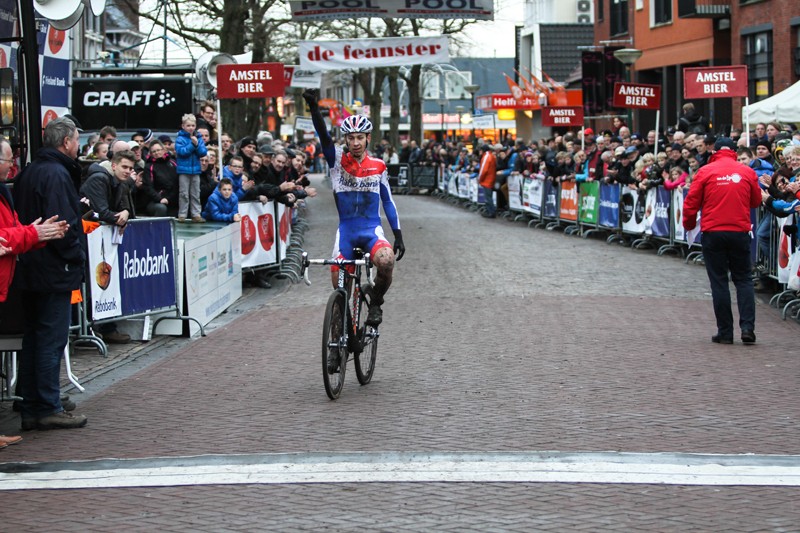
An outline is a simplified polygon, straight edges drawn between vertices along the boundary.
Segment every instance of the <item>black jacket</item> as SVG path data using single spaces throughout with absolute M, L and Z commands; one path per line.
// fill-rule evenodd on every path
M 141 194 L 148 198 L 150 202 L 159 202 L 163 197 L 169 201 L 168 210 L 176 212 L 177 214 L 179 189 L 178 178 L 176 163 L 167 153 L 165 155 L 157 159 L 152 156 L 148 157 L 142 179 L 143 185 L 137 190 L 137 196 Z
M 80 194 L 89 199 L 91 210 L 97 213 L 99 221 L 114 225 L 116 225 L 116 214 L 126 209 L 129 213 L 129 219 L 135 218 L 135 211 L 131 195 L 129 183 L 122 183 L 100 164 L 96 163 L 89 168 L 87 178 L 80 190 Z
M 54 215 L 68 222 L 69 228 L 63 239 L 49 241 L 46 246 L 19 256 L 17 276 L 20 288 L 38 292 L 68 292 L 79 288 L 86 268 L 87 248 L 80 217 L 81 208 L 74 182 L 80 178 L 81 168 L 79 164 L 54 148 L 43 148 L 38 151 L 35 159 L 16 180 L 14 190 L 14 199 L 20 221 L 28 225 L 38 218 L 46 219 Z

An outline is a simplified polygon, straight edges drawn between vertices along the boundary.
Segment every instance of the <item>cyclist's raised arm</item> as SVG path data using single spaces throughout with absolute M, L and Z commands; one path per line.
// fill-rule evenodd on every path
M 303 97 L 309 106 L 312 120 L 316 131 L 319 137 L 323 153 L 330 167 L 334 166 L 336 157 L 335 146 L 327 128 L 326 124 L 319 111 L 318 99 L 319 91 L 312 89 L 308 89 L 303 93 Z

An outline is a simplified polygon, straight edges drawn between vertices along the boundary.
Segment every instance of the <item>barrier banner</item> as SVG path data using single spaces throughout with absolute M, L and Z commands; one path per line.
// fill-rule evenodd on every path
M 779 224 L 778 232 L 779 238 L 779 244 L 776 251 L 777 255 L 778 279 L 779 283 L 787 283 L 789 278 L 791 260 L 793 253 L 791 242 L 791 238 L 783 230 L 784 226 L 788 224 L 790 220 L 793 221 L 794 217 L 788 217 L 776 218 Z
M 429 64 L 449 63 L 449 42 L 447 36 L 421 37 L 407 37 L 321 41 L 300 41 L 297 46 L 301 69 L 318 71 L 400 66 L 431 63 Z
M 644 221 L 645 233 L 652 236 L 652 227 L 656 214 L 656 188 L 652 188 L 639 193 L 639 201 L 642 201 L 644 206 Z
M 554 219 L 558 217 L 558 205 L 557 196 L 558 190 L 556 186 L 554 186 L 553 182 L 549 180 L 545 180 L 543 198 L 544 198 L 543 217 L 553 218 Z
M 581 223 L 595 225 L 597 225 L 599 220 L 599 208 L 600 204 L 599 197 L 599 183 L 595 181 L 580 183 L 579 191 L 580 203 L 579 219 Z
M 522 211 L 521 191 L 522 189 L 522 175 L 516 172 L 511 172 L 507 179 L 509 202 L 509 209 L 516 211 Z
M 604 183 L 600 185 L 599 196 L 600 202 L 598 214 L 598 225 L 602 227 L 611 228 L 615 229 L 619 227 L 620 191 L 619 185 L 615 184 L 606 184 Z
M 119 245 L 111 243 L 114 227 L 104 225 L 87 235 L 88 251 L 89 283 L 88 283 L 91 300 L 92 319 L 98 320 L 122 316 L 122 309 L 120 283 L 120 269 L 118 265 L 118 253 Z
M 120 290 L 122 305 L 122 315 L 132 315 L 152 310 L 176 305 L 177 301 L 175 265 L 172 225 L 171 220 L 161 219 L 151 220 L 139 219 L 130 222 L 125 229 L 122 241 L 118 246 L 118 255 L 120 270 Z
M 669 191 L 660 186 L 655 189 L 654 202 L 654 211 L 652 215 L 650 230 L 654 236 L 664 238 L 669 238 L 670 234 L 670 201 L 671 195 Z
M 483 195 L 482 193 L 483 189 L 479 185 L 477 176 L 469 177 L 469 199 L 474 203 L 483 203 Z M 481 198 L 481 200 L 478 199 Z
M 527 211 L 541 218 L 542 206 L 542 197 L 544 190 L 544 180 L 540 177 L 528 177 L 524 179 L 523 192 L 523 208 Z
M 471 182 L 470 175 L 466 172 L 461 172 L 458 176 L 457 187 L 458 197 L 462 199 L 471 199 L 471 192 L 470 194 Z
M 636 234 L 642 234 L 646 229 L 644 221 L 645 206 L 644 198 L 640 196 L 638 191 L 626 187 L 621 194 L 620 203 L 620 214 L 623 231 Z
M 279 249 L 278 248 L 279 257 L 281 260 L 286 257 L 286 252 L 291 234 L 292 218 L 292 209 L 281 203 L 276 203 L 277 211 L 277 230 Z
M 292 19 L 298 21 L 313 21 L 373 17 L 379 18 L 438 19 L 458 19 L 493 20 L 494 7 L 493 0 L 470 0 L 470 2 L 447 2 L 427 0 L 289 0 Z
M 460 197 L 459 190 L 459 181 L 461 177 L 461 173 L 456 173 L 454 172 L 449 175 L 447 186 L 447 190 L 448 194 L 453 196 Z
M 274 218 L 275 211 L 274 202 L 270 201 L 265 204 L 258 202 L 239 202 L 239 213 L 241 217 L 241 240 L 242 268 L 250 268 L 277 263 L 276 230 L 276 224 Z
M 578 213 L 578 193 L 576 181 L 565 181 L 561 183 L 560 196 L 560 203 L 559 218 L 569 221 L 577 221 Z

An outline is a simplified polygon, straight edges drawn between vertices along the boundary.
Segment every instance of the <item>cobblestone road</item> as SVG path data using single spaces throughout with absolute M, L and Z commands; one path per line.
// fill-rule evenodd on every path
M 713 345 L 714 322 L 704 268 L 666 257 L 482 217 L 427 197 L 397 197 L 407 248 L 385 306 L 376 373 L 370 386 L 360 387 L 351 371 L 339 401 L 328 401 L 319 374 L 320 323 L 330 287 L 322 267 L 312 271 L 313 286 L 295 285 L 281 296 L 265 298 L 258 291 L 242 304 L 247 311 L 130 376 L 112 378 L 78 405 L 91 421 L 82 431 L 26 432 L 23 444 L 0 451 L 0 462 L 51 461 L 289 452 L 461 452 L 598 451 L 800 455 L 797 340 L 800 329 L 759 300 L 755 347 Z M 404 483 L 400 482 L 165 487 L 2 492 L 4 530 L 195 531 L 318 529 L 528 531 L 534 530 L 709 531 L 800 531 L 800 489 L 793 487 L 771 487 L 550 483 Z M 324 192 L 312 202 L 305 248 L 314 256 L 328 255 L 336 222 L 332 199 Z M 12 433 L 17 423 L 3 407 L 0 431 Z

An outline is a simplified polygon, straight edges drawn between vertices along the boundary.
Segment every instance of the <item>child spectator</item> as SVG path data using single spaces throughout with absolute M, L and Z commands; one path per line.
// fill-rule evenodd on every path
M 233 186 L 233 190 L 238 199 L 241 200 L 247 191 L 243 188 L 243 181 L 244 163 L 242 157 L 238 156 L 232 156 L 228 165 L 223 168 L 223 177 L 229 179 Z
M 203 215 L 207 220 L 226 222 L 239 222 L 241 218 L 238 212 L 238 199 L 233 192 L 233 186 L 230 179 L 226 178 L 222 178 L 217 189 L 211 194 L 206 205 Z
M 178 132 L 175 145 L 175 150 L 177 158 L 177 170 L 179 177 L 179 199 L 178 222 L 185 222 L 188 214 L 193 222 L 198 223 L 205 222 L 201 215 L 200 190 L 200 175 L 202 171 L 200 158 L 207 155 L 207 149 L 201 136 L 196 134 L 196 117 L 190 113 L 182 116 L 182 129 Z

